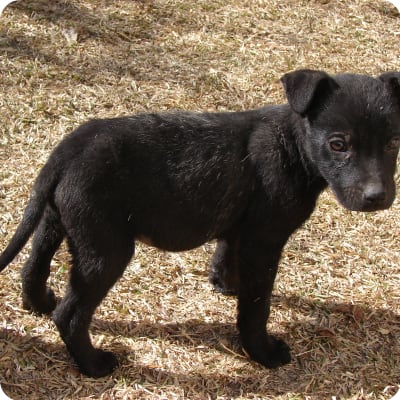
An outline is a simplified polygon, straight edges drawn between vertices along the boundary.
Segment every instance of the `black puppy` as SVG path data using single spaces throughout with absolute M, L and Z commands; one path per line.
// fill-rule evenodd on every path
M 244 349 L 252 359 L 267 367 L 276 367 L 290 361 L 289 348 L 284 342 L 266 334 L 266 324 L 269 314 L 271 293 L 282 249 L 290 235 L 309 217 L 322 190 L 329 185 L 340 202 L 350 210 L 371 211 L 389 208 L 395 196 L 394 174 L 400 141 L 400 73 L 388 73 L 376 78 L 346 74 L 332 77 L 322 71 L 300 70 L 283 76 L 282 80 L 289 104 L 243 112 L 198 114 L 192 113 L 149 114 L 88 122 L 66 137 L 53 152 L 37 178 L 22 220 L 8 246 L 0 257 L 0 270 L 4 269 L 22 248 L 36 228 L 31 253 L 22 271 L 24 307 L 40 313 L 53 313 L 53 318 L 68 349 L 82 372 L 97 378 L 110 373 L 117 364 L 114 354 L 93 348 L 88 331 L 93 312 L 124 270 L 133 254 L 135 239 L 166 250 L 175 251 L 190 249 L 216 238 L 218 242 L 212 265 L 211 280 L 221 291 L 238 294 L 238 327 Z M 70 280 L 65 296 L 57 306 L 53 292 L 46 285 L 52 257 L 63 239 L 67 239 L 72 258 Z

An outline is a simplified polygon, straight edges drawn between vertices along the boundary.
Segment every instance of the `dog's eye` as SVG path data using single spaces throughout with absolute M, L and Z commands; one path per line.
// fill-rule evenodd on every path
M 386 149 L 389 151 L 398 150 L 400 146 L 400 136 L 396 136 L 392 138 L 391 139 L 388 143 L 387 142 Z
M 336 152 L 345 152 L 348 150 L 348 146 L 345 140 L 339 139 L 340 138 L 335 138 L 331 140 L 330 139 L 329 144 L 331 149 Z

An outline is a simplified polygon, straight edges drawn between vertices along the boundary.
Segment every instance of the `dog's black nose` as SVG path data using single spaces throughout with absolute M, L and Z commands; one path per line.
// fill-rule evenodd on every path
M 369 203 L 378 203 L 384 201 L 386 197 L 386 192 L 382 184 L 378 183 L 370 183 L 365 187 L 364 192 L 364 200 Z

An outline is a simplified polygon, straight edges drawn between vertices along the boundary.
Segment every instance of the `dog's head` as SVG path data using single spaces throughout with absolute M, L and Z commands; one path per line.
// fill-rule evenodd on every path
M 321 176 L 327 181 L 341 204 L 350 210 L 359 211 L 372 211 L 389 208 L 395 198 L 395 188 L 394 177 L 397 156 L 400 145 L 400 72 L 386 73 L 376 78 L 353 74 L 330 76 L 323 71 L 299 70 L 282 76 L 282 81 L 289 104 L 293 111 L 300 115 L 305 128 L 304 135 L 300 140 L 307 157 L 318 170 Z

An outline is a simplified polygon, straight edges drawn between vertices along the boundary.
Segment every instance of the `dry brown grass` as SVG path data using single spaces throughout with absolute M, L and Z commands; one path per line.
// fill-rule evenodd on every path
M 340 209 L 330 194 L 325 193 L 312 219 L 288 242 L 276 286 L 269 329 L 289 341 L 295 360 L 289 365 L 271 372 L 249 361 L 241 353 L 235 326 L 235 300 L 214 293 L 207 281 L 207 266 L 214 244 L 181 254 L 162 253 L 141 244 L 129 269 L 96 312 L 92 330 L 94 343 L 119 353 L 122 366 L 111 376 L 97 381 L 80 375 L 74 368 L 50 319 L 33 316 L 21 309 L 19 270 L 27 255 L 27 248 L 0 277 L 0 384 L 12 399 L 257 399 L 388 399 L 395 393 L 400 382 L 400 280 L 398 238 L 400 234 L 399 201 L 389 211 L 365 215 Z M 195 110 L 240 110 L 284 101 L 278 78 L 286 71 L 301 67 L 322 68 L 331 72 L 348 71 L 376 74 L 388 70 L 399 70 L 400 16 L 391 4 L 380 0 L 187 0 L 88 0 L 20 1 L 8 7 L 0 20 L 0 162 L 0 248 L 4 248 L 20 218 L 32 181 L 54 145 L 69 131 L 88 118 L 128 114 L 149 110 L 190 109 Z M 68 255 L 62 249 L 54 261 L 51 284 L 60 295 L 67 277 Z

